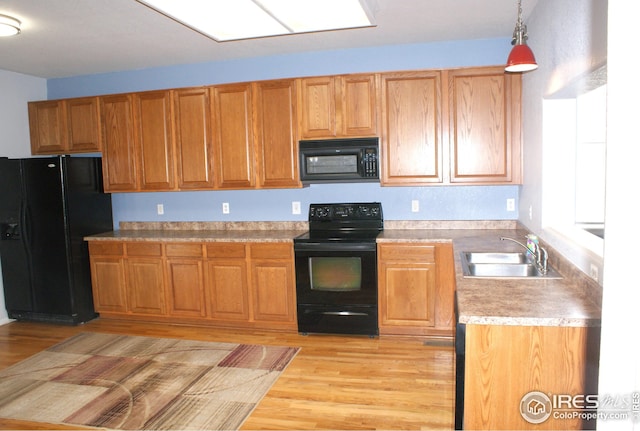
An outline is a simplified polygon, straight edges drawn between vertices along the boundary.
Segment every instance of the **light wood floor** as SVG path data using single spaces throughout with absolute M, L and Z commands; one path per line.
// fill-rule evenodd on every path
M 299 346 L 303 348 L 244 424 L 242 429 L 365 429 L 406 430 L 453 429 L 454 381 L 454 352 L 452 346 L 426 346 L 421 339 L 375 338 L 342 336 L 289 334 L 243 330 L 215 329 L 204 327 L 130 322 L 98 319 L 77 327 L 33 323 L 15 322 L 0 326 L 0 368 L 5 368 L 77 333 L 85 331 L 161 337 L 172 337 L 210 341 Z M 75 429 L 60 425 L 30 423 L 0 418 L 0 429 Z

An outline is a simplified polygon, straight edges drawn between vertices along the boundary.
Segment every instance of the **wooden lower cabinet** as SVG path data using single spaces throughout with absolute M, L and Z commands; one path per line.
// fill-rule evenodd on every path
M 126 278 L 126 285 L 128 293 L 129 307 L 132 313 L 143 314 L 163 315 L 166 313 L 164 293 L 164 280 L 163 261 L 159 258 L 130 258 L 125 260 Z
M 248 294 L 249 296 L 249 288 L 246 257 L 246 245 L 242 243 L 227 244 L 223 243 L 207 244 L 207 272 L 206 285 L 208 314 L 212 319 L 224 321 L 250 321 L 250 316 Z
M 454 328 L 453 305 L 455 285 L 452 248 L 451 244 L 407 243 L 379 243 L 378 248 L 379 306 L 379 335 L 413 335 L 453 338 Z
M 595 429 L 595 420 L 585 420 L 561 410 L 567 407 L 567 397 L 577 396 L 578 405 L 585 405 L 585 399 L 579 397 L 597 394 L 597 384 L 600 331 L 595 327 L 518 326 L 467 324 L 465 342 L 464 429 L 520 430 L 531 429 L 554 430 Z M 564 397 L 564 404 L 559 409 L 551 403 L 545 407 L 545 414 L 533 418 L 544 422 L 536 424 L 524 419 L 521 409 L 526 408 L 520 404 L 533 391 L 541 393 L 551 401 L 558 396 Z M 580 413 L 580 407 L 568 411 Z M 534 399 L 530 402 L 536 402 L 541 399 Z
M 295 278 L 293 248 L 288 244 L 255 244 L 251 246 L 250 275 L 252 288 L 252 299 L 253 319 L 257 322 L 274 325 L 287 325 L 292 322 L 296 323 Z
M 206 316 L 204 293 L 204 264 L 202 259 L 203 255 L 203 245 L 198 243 L 165 244 L 165 276 L 167 283 L 168 315 L 200 318 Z
M 293 243 L 227 243 L 223 242 L 201 243 L 193 242 L 187 243 L 132 241 L 90 241 L 89 245 L 95 309 L 104 317 L 165 321 L 169 320 L 232 327 L 251 327 L 265 329 L 296 330 Z

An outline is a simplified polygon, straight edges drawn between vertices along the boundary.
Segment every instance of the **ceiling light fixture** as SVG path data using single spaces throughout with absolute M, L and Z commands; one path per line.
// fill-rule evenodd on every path
M 5 15 L 0 14 L 0 37 L 12 36 L 20 33 L 20 29 L 21 23 L 20 21 L 12 17 Z
M 522 22 L 522 13 L 521 0 L 518 0 L 518 16 L 511 43 L 514 45 L 509 55 L 505 69 L 508 72 L 525 72 L 537 69 L 538 67 L 533 53 L 526 43 L 528 38 L 526 25 Z
M 189 0 L 137 0 L 142 3 L 217 41 L 226 41 L 331 30 L 362 27 L 370 27 L 374 25 L 360 0 Z

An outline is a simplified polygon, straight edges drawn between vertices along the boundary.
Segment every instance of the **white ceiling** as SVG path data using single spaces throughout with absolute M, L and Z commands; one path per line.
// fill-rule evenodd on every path
M 452 40 L 463 40 L 511 37 L 517 16 L 517 0 L 364 0 L 373 15 L 377 27 L 226 42 L 217 42 L 198 33 L 134 0 L 0 0 L 0 14 L 10 15 L 22 21 L 22 34 L 8 38 L 0 38 L 0 69 L 47 78 L 63 77 L 182 64 L 187 64 L 302 52 Z M 525 22 L 538 0 L 523 0 L 523 15 Z

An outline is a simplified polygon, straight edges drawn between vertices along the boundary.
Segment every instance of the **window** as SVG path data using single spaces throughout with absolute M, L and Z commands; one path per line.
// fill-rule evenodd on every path
M 599 256 L 603 256 L 604 235 L 605 171 L 606 147 L 606 65 L 581 78 L 571 85 L 544 101 L 543 107 L 544 141 L 544 163 L 545 167 L 543 197 L 544 202 L 543 227 L 568 238 L 573 242 L 592 251 Z

